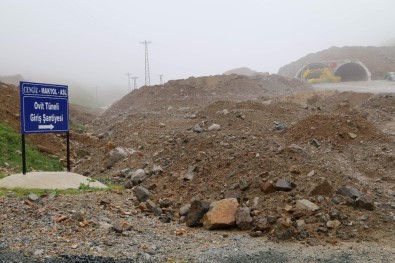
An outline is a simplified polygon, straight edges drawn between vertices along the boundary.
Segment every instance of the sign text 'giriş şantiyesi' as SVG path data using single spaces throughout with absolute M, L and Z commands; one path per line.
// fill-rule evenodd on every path
M 36 133 L 42 133 L 65 132 L 69 132 L 68 107 L 68 86 L 26 82 L 20 82 L 21 121 L 21 134 Z

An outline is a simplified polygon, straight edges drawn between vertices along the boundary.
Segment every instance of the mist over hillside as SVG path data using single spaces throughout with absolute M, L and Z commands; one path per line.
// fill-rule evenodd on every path
M 16 74 L 14 75 L 0 75 L 0 82 L 14 85 L 19 87 L 20 81 L 29 81 L 33 82 L 46 83 L 66 85 L 69 87 L 69 97 L 70 103 L 82 105 L 83 106 L 96 108 L 97 107 L 109 106 L 127 93 L 126 89 L 114 86 L 94 86 L 86 85 L 70 80 L 63 80 L 49 77 L 35 77 L 33 78 L 29 77 L 25 77 L 20 74 Z

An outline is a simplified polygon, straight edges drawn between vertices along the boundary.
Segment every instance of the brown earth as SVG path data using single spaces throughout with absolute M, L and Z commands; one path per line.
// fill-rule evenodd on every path
M 348 47 L 332 47 L 326 50 L 309 54 L 298 60 L 280 68 L 278 74 L 289 77 L 294 77 L 299 69 L 303 66 L 307 64 L 321 61 L 325 61 L 349 59 L 353 59 L 360 60 L 368 68 L 372 75 L 373 80 L 383 79 L 384 74 L 395 70 L 395 46 L 383 47 L 371 47 L 352 46 Z
M 75 133 L 74 148 L 76 160 L 73 170 L 104 182 L 130 185 L 124 169 L 143 169 L 149 177 L 140 184 L 153 192 L 152 201 L 156 204 L 162 204 L 163 211 L 172 218 L 170 226 L 160 225 L 160 231 L 173 231 L 177 237 L 189 233 L 201 233 L 197 230 L 184 227 L 178 208 L 195 200 L 217 201 L 229 197 L 237 198 L 241 206 L 251 208 L 254 223 L 270 219 L 263 230 L 254 229 L 248 232 L 252 236 L 264 236 L 272 240 L 300 240 L 301 244 L 312 245 L 325 243 L 336 244 L 341 241 L 370 241 L 388 243 L 394 242 L 395 172 L 395 125 L 395 96 L 360 93 L 317 92 L 299 81 L 274 75 L 250 77 L 231 75 L 196 78 L 169 82 L 162 86 L 144 87 L 127 95 L 87 125 L 88 133 L 81 135 Z M 128 227 L 125 235 L 140 226 L 134 220 L 149 215 L 148 220 L 159 221 L 148 210 L 146 204 L 138 202 L 131 190 L 110 193 L 90 194 L 77 199 L 87 201 L 73 203 L 70 196 L 58 197 L 53 206 L 46 208 L 50 216 L 55 216 L 59 228 L 51 230 L 51 240 L 63 235 L 73 242 L 63 247 L 51 247 L 50 254 L 69 252 L 88 253 L 89 249 L 87 238 L 97 240 L 110 236 L 111 242 L 117 243 L 116 235 L 123 236 L 123 217 L 133 218 L 133 227 Z M 1 86 L 2 102 L 10 104 L 0 109 L 0 117 L 17 129 L 19 122 L 18 94 L 15 88 Z M 374 202 L 362 207 L 354 199 L 335 193 L 343 186 L 352 187 L 373 198 Z M 70 216 L 61 214 L 74 213 L 80 209 L 93 220 L 82 221 L 83 229 L 76 228 Z M 117 147 L 125 148 L 129 154 L 108 168 L 110 151 Z M 113 232 L 104 231 L 93 218 L 100 218 L 101 209 L 107 209 L 105 216 L 115 221 L 110 226 Z M 304 198 L 319 206 L 318 212 L 301 209 L 296 203 Z M 274 186 L 279 179 L 287 179 L 294 188 L 288 192 L 276 190 Z M 62 149 L 59 137 L 50 135 L 56 142 L 54 149 Z M 25 226 L 29 239 L 39 234 Z M 21 250 L 18 241 L 8 238 L 8 243 Z M 3 230 L 15 229 L 15 225 L 8 223 L 3 225 Z M 23 218 L 15 208 L 11 216 Z M 106 251 L 101 254 L 115 257 L 119 256 Z M 219 131 L 210 127 L 214 124 L 220 125 Z M 115 247 L 124 251 L 121 241 Z M 36 221 L 40 227 L 48 221 Z M 333 218 L 337 218 L 339 225 L 334 226 Z M 241 232 L 233 228 L 231 235 Z M 26 248 L 29 253 L 33 253 L 32 249 Z
M 320 238 L 324 235 L 340 239 L 371 240 L 379 238 L 390 238 L 393 234 L 391 205 L 394 201 L 394 159 L 395 143 L 393 134 L 382 129 L 383 125 L 394 122 L 395 97 L 391 96 L 377 96 L 370 94 L 304 91 L 300 93 L 292 93 L 293 85 L 301 85 L 295 80 L 283 80 L 277 76 L 267 76 L 267 80 L 285 83 L 283 87 L 257 92 L 260 87 L 250 78 L 231 75 L 222 77 L 216 76 L 171 82 L 163 86 L 147 87 L 131 93 L 115 104 L 90 126 L 91 133 L 100 134 L 100 143 L 86 148 L 91 157 L 83 159 L 76 168 L 77 172 L 120 183 L 127 181 L 119 171 L 129 168 L 133 171 L 142 168 L 151 176 L 142 184 L 153 192 L 155 202 L 167 198 L 175 201 L 175 209 L 196 199 L 215 201 L 227 197 L 237 197 L 243 206 L 253 207 L 255 218 L 273 216 L 281 222 L 291 221 L 292 229 L 297 219 L 305 219 L 308 238 Z M 334 193 L 342 186 L 353 186 L 362 192 L 373 196 L 376 204 L 376 211 L 369 211 L 352 207 L 352 201 Z M 289 192 L 277 191 L 266 195 L 262 189 L 267 182 L 275 182 L 283 177 L 296 184 L 296 188 Z M 319 233 L 316 229 L 325 225 L 326 216 L 333 210 L 339 210 L 343 216 L 341 228 L 329 230 L 328 234 Z M 136 151 L 109 169 L 105 166 L 110 150 L 116 147 L 122 147 Z M 321 182 L 321 178 L 326 178 L 332 186 L 328 197 L 309 196 L 310 191 Z M 306 212 L 295 208 L 295 202 L 303 197 L 321 206 L 319 212 Z M 267 234 L 274 237 L 283 224 L 273 226 Z M 211 124 L 219 124 L 222 128 L 218 131 L 208 131 Z M 195 172 L 192 180 L 184 180 L 187 170 Z M 295 238 L 305 239 L 304 232 L 296 230 Z M 242 180 L 250 186 L 245 190 L 241 190 L 239 185 Z M 194 125 L 200 125 L 204 132 L 198 133 L 193 131 Z M 318 147 L 311 142 L 314 138 L 320 143 Z M 338 203 L 331 202 L 333 197 L 341 199 Z M 282 123 L 288 127 L 283 129 Z

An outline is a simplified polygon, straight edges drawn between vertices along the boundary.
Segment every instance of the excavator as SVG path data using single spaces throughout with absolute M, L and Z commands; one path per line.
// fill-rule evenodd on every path
M 321 65 L 311 66 L 309 68 L 305 68 L 302 73 L 302 78 L 308 82 L 310 84 L 324 83 L 333 82 L 341 82 L 341 77 L 339 76 L 335 76 L 332 72 L 332 70 L 327 66 L 319 64 Z

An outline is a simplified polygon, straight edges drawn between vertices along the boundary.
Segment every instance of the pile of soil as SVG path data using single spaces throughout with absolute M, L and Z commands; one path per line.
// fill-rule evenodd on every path
M 278 75 L 269 75 L 261 74 L 250 77 L 232 74 L 234 75 L 220 75 L 194 78 L 194 76 L 184 80 L 172 80 L 163 85 L 144 87 L 133 91 L 114 104 L 103 114 L 103 118 L 110 118 L 127 113 L 146 112 L 152 113 L 176 110 L 183 111 L 206 106 L 213 102 L 220 100 L 233 101 L 240 101 L 253 100 L 261 97 L 265 97 L 269 98 L 275 96 L 292 94 L 301 91 L 311 91 L 312 87 L 298 80 L 282 77 Z
M 232 75 L 228 86 L 222 86 L 216 76 L 210 86 L 209 78 L 193 79 L 175 82 L 173 86 L 164 86 L 145 88 L 128 95 L 104 113 L 105 118 L 94 121 L 90 131 L 100 139 L 100 144 L 89 146 L 90 157 L 80 161 L 75 171 L 98 178 L 130 186 L 129 179 L 125 172 L 143 169 L 149 177 L 140 184 L 153 192 L 152 200 L 158 204 L 161 200 L 173 200 L 173 221 L 179 218 L 178 209 L 194 200 L 206 200 L 211 202 L 230 197 L 236 197 L 242 206 L 249 207 L 254 211 L 254 220 L 264 217 L 276 218 L 277 222 L 264 235 L 275 238 L 281 230 L 285 221 L 290 220 L 290 226 L 295 232 L 294 239 L 309 240 L 320 239 L 325 236 L 341 240 L 373 240 L 393 233 L 392 227 L 391 205 L 394 201 L 393 166 L 395 147 L 394 137 L 385 133 L 372 121 L 367 120 L 364 107 L 374 101 L 378 106 L 374 110 L 378 111 L 387 110 L 388 98 L 368 94 L 325 92 L 321 93 L 313 92 L 309 95 L 305 91 L 299 100 L 297 93 L 288 97 L 276 96 L 258 96 L 246 93 L 242 96 L 253 99 L 238 102 L 240 97 L 231 96 L 232 84 L 242 80 L 253 83 L 251 79 Z M 373 196 L 376 209 L 372 211 L 354 207 L 352 200 L 337 194 L 338 188 L 355 187 L 361 193 Z M 331 229 L 326 233 L 320 232 L 319 228 L 324 226 L 332 211 L 339 211 L 343 215 L 340 229 Z M 277 191 L 265 193 L 267 184 L 275 184 L 282 178 L 297 186 L 290 192 Z M 117 147 L 125 148 L 132 153 L 111 166 L 107 166 L 111 151 Z M 294 207 L 299 199 L 307 199 L 321 207 L 319 212 L 302 212 Z M 322 195 L 311 195 L 312 190 L 320 186 L 324 177 L 328 181 L 330 191 Z M 185 107 L 177 92 L 183 92 L 185 98 L 199 102 L 187 108 L 167 109 L 174 105 Z M 207 102 L 199 104 L 208 90 L 227 98 L 219 101 L 214 97 Z M 297 220 L 304 220 L 306 234 L 295 226 Z M 220 125 L 220 130 L 209 130 L 214 123 Z M 250 92 L 259 90 L 258 86 L 250 85 Z M 192 179 L 185 179 L 192 172 Z M 277 94 L 282 95 L 280 87 Z

